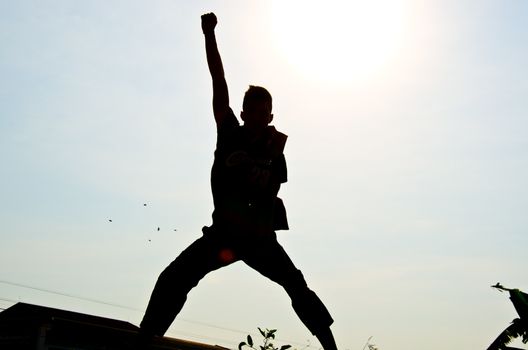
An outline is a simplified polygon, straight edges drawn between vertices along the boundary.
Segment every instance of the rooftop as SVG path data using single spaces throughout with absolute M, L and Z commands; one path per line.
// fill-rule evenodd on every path
M 123 350 L 135 348 L 139 328 L 129 322 L 37 305 L 22 303 L 18 303 L 0 313 L 0 348 L 10 349 L 65 350 L 71 349 L 80 350 Z M 216 345 L 205 344 L 167 337 L 155 339 L 149 349 L 208 350 L 224 350 L 227 349 Z

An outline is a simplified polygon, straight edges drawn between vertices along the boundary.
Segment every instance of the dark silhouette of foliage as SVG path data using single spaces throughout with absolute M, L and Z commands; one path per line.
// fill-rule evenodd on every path
M 493 342 L 488 348 L 487 350 L 515 350 L 519 348 L 508 347 L 507 345 L 516 338 L 522 337 L 522 342 L 526 344 L 528 341 L 528 321 L 526 318 L 528 311 L 528 295 L 517 289 L 504 288 L 499 282 L 491 287 L 501 291 L 508 291 L 510 295 L 510 299 L 514 305 L 516 310 L 521 318 L 515 318 L 512 322 Z
M 251 335 L 248 335 L 246 341 L 239 344 L 238 349 L 243 350 L 244 345 L 245 346 L 255 350 L 286 350 L 292 347 L 289 345 L 282 345 L 280 348 L 275 346 L 272 342 L 275 338 L 276 329 L 269 330 L 269 329 L 262 330 L 259 326 L 258 329 L 263 338 L 263 344 L 258 347 L 255 346 Z

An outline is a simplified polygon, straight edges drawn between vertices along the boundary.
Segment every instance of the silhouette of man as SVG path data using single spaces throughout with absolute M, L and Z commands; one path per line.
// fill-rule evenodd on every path
M 214 206 L 212 226 L 203 228 L 203 235 L 182 252 L 159 276 L 140 326 L 141 332 L 146 338 L 163 335 L 185 303 L 188 292 L 208 273 L 239 260 L 283 287 L 291 299 L 294 310 L 305 325 L 319 340 L 325 350 L 338 350 L 329 326 L 334 322 L 325 306 L 313 291 L 309 289 L 303 275 L 295 266 L 276 238 L 275 230 L 288 229 L 285 210 L 281 200 L 277 196 L 281 184 L 287 181 L 286 164 L 283 152 L 287 136 L 268 124 L 273 120 L 272 107 L 272 97 L 266 89 L 251 85 L 244 96 L 241 118 L 244 123 L 241 127 L 229 104 L 229 96 L 221 59 L 215 38 L 216 16 L 212 13 L 202 15 L 201 23 L 205 41 L 207 60 L 213 84 L 213 111 L 217 127 L 217 141 L 211 179 Z

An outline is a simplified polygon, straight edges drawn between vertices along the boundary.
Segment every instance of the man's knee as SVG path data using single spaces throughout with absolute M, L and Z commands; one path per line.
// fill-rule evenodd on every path
M 303 294 L 309 291 L 309 289 L 302 273 L 300 270 L 296 269 L 287 275 L 281 283 L 281 284 L 289 295 L 292 296 L 292 294 Z

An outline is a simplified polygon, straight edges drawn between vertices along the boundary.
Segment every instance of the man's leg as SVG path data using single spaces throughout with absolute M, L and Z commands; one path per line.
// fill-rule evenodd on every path
M 154 288 L 143 319 L 140 326 L 142 334 L 147 338 L 154 336 L 163 336 L 183 306 L 186 300 L 188 292 L 208 273 L 219 268 L 227 265 L 235 261 L 229 254 L 226 255 L 227 248 L 219 242 L 217 238 L 213 238 L 206 236 L 202 236 L 182 252 L 160 275 Z
M 253 250 L 242 258 L 246 264 L 265 276 L 284 287 L 291 299 L 293 308 L 301 320 L 307 327 L 318 339 L 325 350 L 338 350 L 329 326 L 334 322 L 327 309 L 319 298 L 313 291 L 309 289 L 302 273 L 295 266 L 281 245 L 273 237 L 258 242 Z

